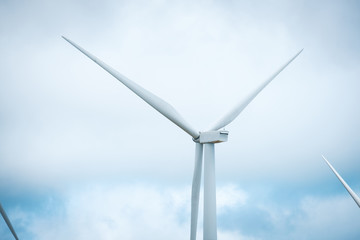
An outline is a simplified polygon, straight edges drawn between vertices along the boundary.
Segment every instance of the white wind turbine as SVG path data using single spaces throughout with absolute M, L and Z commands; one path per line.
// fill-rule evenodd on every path
M 348 185 L 338 173 L 334 168 L 322 154 L 322 156 L 323 158 L 327 164 L 346 189 L 358 206 L 360 209 L 360 199 L 356 194 Z
M 228 136 L 228 131 L 220 130 L 233 121 L 252 100 L 289 64 L 303 51 L 301 50 L 269 78 L 259 86 L 225 115 L 220 119 L 210 128 L 206 131 L 200 132 L 195 129 L 188 123 L 182 117 L 171 105 L 160 98 L 124 76 L 78 45 L 67 38 L 62 37 L 68 42 L 92 60 L 122 83 L 156 110 L 182 129 L 191 136 L 196 145 L 195 150 L 195 166 L 192 185 L 191 214 L 191 220 L 190 239 L 195 240 L 196 238 L 198 211 L 202 166 L 203 153 L 204 151 L 204 199 L 203 240 L 217 240 L 216 207 L 216 194 L 215 171 L 215 160 L 214 143 L 227 142 Z
M 6 213 L 4 209 L 1 204 L 0 202 L 0 213 L 2 216 L 8 227 L 12 233 L 15 239 L 18 240 L 17 234 L 16 233 Z

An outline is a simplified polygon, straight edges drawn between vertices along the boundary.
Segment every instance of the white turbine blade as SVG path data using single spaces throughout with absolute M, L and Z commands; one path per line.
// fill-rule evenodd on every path
M 223 117 L 216 122 L 209 130 L 210 131 L 215 131 L 224 127 L 233 121 L 245 108 L 269 83 L 282 71 L 303 51 L 303 49 L 300 51 L 284 65 L 277 71 L 268 79 L 265 81 L 252 92 L 244 99 L 240 102 Z
M 112 68 L 84 49 L 67 38 L 63 37 L 64 39 L 84 54 L 113 76 L 121 82 L 132 91 L 146 102 L 163 115 L 190 135 L 195 139 L 199 136 L 199 132 L 190 126 L 183 118 L 171 105 L 152 93 L 142 87 L 136 83 L 127 78 Z
M 197 226 L 198 215 L 199 199 L 200 192 L 201 178 L 202 167 L 203 149 L 203 144 L 197 143 L 196 142 L 195 157 L 195 164 L 193 178 L 192 186 L 191 207 L 191 219 L 190 236 L 190 240 L 196 240 Z
M 204 208 L 203 231 L 203 240 L 217 240 L 217 231 L 216 208 L 216 189 L 215 166 L 215 154 L 214 143 L 206 143 L 204 147 Z
M 8 227 L 12 233 L 15 239 L 18 240 L 17 234 L 16 233 L 6 213 L 1 204 L 0 202 L 0 212 Z
M 348 185 L 338 173 L 334 168 L 322 154 L 323 159 L 325 160 L 327 164 L 331 169 L 343 185 L 351 196 L 358 206 L 360 209 L 360 199 L 356 194 Z

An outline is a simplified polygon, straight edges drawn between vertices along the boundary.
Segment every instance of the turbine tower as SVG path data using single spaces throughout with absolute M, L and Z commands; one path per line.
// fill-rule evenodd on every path
M 327 164 L 346 189 L 358 206 L 360 209 L 360 199 L 356 194 L 348 185 L 338 173 L 334 168 L 322 154 L 322 156 L 323 158 Z
M 216 194 L 215 171 L 215 153 L 214 144 L 228 141 L 228 131 L 222 130 L 218 130 L 223 128 L 233 121 L 254 98 L 289 64 L 303 51 L 301 50 L 269 78 L 259 86 L 225 115 L 221 118 L 206 131 L 200 132 L 195 129 L 188 123 L 182 117 L 171 105 L 160 98 L 124 76 L 78 45 L 67 38 L 62 37 L 68 42 L 117 79 L 156 110 L 190 135 L 195 143 L 195 165 L 192 184 L 191 211 L 191 216 L 190 239 L 195 240 L 196 238 L 197 225 L 199 201 L 202 167 L 203 154 L 204 152 L 204 193 L 203 240 L 217 240 L 216 207 Z
M 8 227 L 12 233 L 15 239 L 18 240 L 17 234 L 16 233 L 6 213 L 4 209 L 1 204 L 0 202 L 0 213 L 2 216 Z

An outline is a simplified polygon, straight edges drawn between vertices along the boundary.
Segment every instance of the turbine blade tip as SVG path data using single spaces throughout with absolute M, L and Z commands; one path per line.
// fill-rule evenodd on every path
M 304 48 L 303 48 L 295 55 L 297 56 L 301 54 L 303 52 Z
M 61 37 L 66 41 L 71 44 L 74 44 L 70 41 L 72 40 L 70 40 L 64 36 L 62 35 Z

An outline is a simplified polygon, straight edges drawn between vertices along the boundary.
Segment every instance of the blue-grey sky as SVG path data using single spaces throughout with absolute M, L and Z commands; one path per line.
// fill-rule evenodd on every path
M 190 189 L 194 160 L 194 144 L 189 136 L 146 104 L 111 76 L 62 39 L 63 35 L 74 41 L 125 75 L 172 104 L 197 129 L 204 130 L 303 47 L 304 52 L 276 78 L 226 129 L 230 131 L 229 142 L 216 145 L 216 162 L 219 240 L 247 239 L 360 239 L 360 211 L 356 205 L 322 159 L 321 154 L 325 155 L 356 193 L 360 194 L 360 127 L 360 44 L 360 4 L 356 1 L 141 1 L 5 1 L 0 1 L 0 199 L 21 239 L 148 239 L 185 239 L 189 237 Z M 0 239 L 12 239 L 4 222 L 0 220 Z M 202 221 L 201 216 L 197 237 L 202 238 Z

